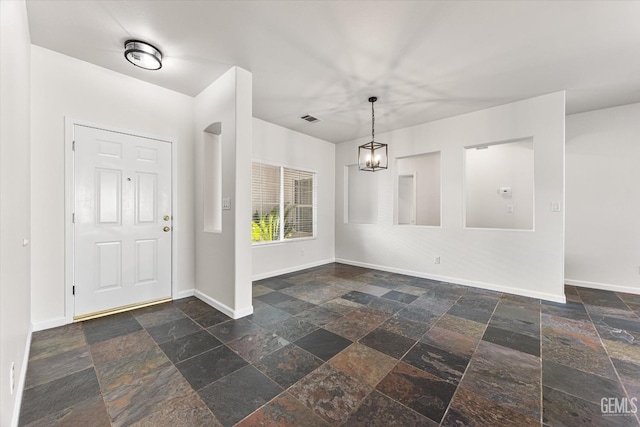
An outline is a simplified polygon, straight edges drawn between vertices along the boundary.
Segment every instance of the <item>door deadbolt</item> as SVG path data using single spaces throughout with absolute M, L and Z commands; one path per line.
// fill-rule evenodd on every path
M 163 229 L 164 232 L 169 232 L 171 228 L 169 226 L 165 226 Z
M 170 216 L 169 215 L 165 215 L 163 218 L 164 221 L 168 221 L 170 220 Z

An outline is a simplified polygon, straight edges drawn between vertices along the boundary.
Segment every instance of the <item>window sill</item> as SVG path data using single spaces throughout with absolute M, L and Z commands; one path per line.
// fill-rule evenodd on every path
M 313 236 L 311 237 L 303 237 L 283 240 L 275 241 L 256 242 L 252 242 L 252 247 L 264 247 L 280 245 L 285 244 L 290 244 L 290 243 L 306 241 L 317 240 L 317 236 Z

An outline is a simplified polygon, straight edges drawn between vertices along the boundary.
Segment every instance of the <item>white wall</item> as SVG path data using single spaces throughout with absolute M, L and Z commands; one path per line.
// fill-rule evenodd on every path
M 336 258 L 341 261 L 508 292 L 556 301 L 564 301 L 564 214 L 550 211 L 550 202 L 564 203 L 564 92 L 551 94 L 443 120 L 381 134 L 378 140 L 389 144 L 391 159 L 426 152 L 441 151 L 442 207 L 442 228 L 393 226 L 394 162 L 390 162 L 390 170 L 372 173 L 378 177 L 379 220 L 377 224 L 352 224 L 344 222 L 344 166 L 352 162 L 360 140 L 338 144 L 336 152 Z M 536 142 L 535 156 L 536 222 L 534 231 L 463 229 L 463 171 L 464 147 L 532 136 Z M 433 264 L 436 256 L 441 256 L 441 264 Z
M 576 285 L 636 293 L 640 293 L 640 192 L 640 103 L 567 116 L 566 161 L 566 281 Z
M 196 170 L 195 230 L 196 236 L 196 295 L 232 317 L 238 318 L 252 313 L 251 296 L 251 238 L 249 225 L 251 220 L 251 155 L 252 133 L 252 75 L 239 67 L 233 67 L 195 97 Z M 204 132 L 210 125 L 221 122 L 222 182 L 222 198 L 231 198 L 231 210 L 222 210 L 221 233 L 204 232 L 203 201 L 203 160 Z
M 396 160 L 396 169 L 398 174 L 415 174 L 415 222 L 417 225 L 440 226 L 441 222 L 441 191 L 440 152 L 412 156 Z
M 17 425 L 31 332 L 30 313 L 30 246 L 23 246 L 23 239 L 30 239 L 30 170 L 29 161 L 30 139 L 29 119 L 30 85 L 30 40 L 25 1 L 0 1 L 0 295 L 0 426 Z M 9 373 L 13 362 L 15 371 L 15 387 L 11 393 Z
M 334 261 L 335 233 L 335 200 L 334 196 L 335 184 L 335 145 L 331 143 L 315 138 L 254 118 L 253 123 L 253 162 L 263 162 L 317 172 L 317 238 L 263 245 L 253 246 L 253 279 L 259 279 Z
M 64 120 L 68 117 L 105 126 L 164 137 L 177 143 L 177 210 L 174 214 L 174 228 L 177 232 L 177 284 L 179 293 L 194 289 L 193 185 L 194 138 L 193 131 L 193 98 L 33 45 L 31 51 L 32 68 L 31 119 L 32 148 L 31 153 L 32 179 L 31 183 L 32 223 L 32 320 L 36 329 L 64 324 L 65 314 L 64 205 L 65 201 L 64 190 Z
M 479 150 L 472 148 L 465 150 L 466 161 L 465 169 L 466 227 L 472 227 L 518 229 L 532 229 L 534 220 L 534 141 L 528 140 L 495 145 Z M 510 197 L 505 198 L 497 191 L 502 187 L 510 187 L 512 193 Z

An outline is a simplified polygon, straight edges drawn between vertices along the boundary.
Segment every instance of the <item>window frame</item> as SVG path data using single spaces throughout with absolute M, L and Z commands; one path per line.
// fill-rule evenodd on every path
M 312 205 L 305 204 L 299 206 L 312 208 L 312 236 L 307 236 L 284 238 L 284 227 L 280 227 L 278 240 L 251 241 L 252 246 L 258 247 L 262 246 L 275 245 L 291 242 L 298 242 L 308 240 L 313 240 L 317 239 L 317 216 L 318 209 L 317 200 L 318 174 L 315 170 L 298 167 L 294 167 L 284 164 L 253 159 L 252 162 L 252 169 L 255 164 L 279 168 L 279 179 L 280 183 L 279 188 L 279 220 L 282 225 L 284 222 L 284 206 L 285 202 L 284 187 L 284 170 L 287 169 L 296 172 L 301 172 L 311 174 L 312 186 Z M 252 198 L 253 196 L 253 183 L 252 185 Z M 294 201 L 295 199 L 295 189 L 294 191 Z M 253 211 L 252 213 L 252 223 L 253 221 Z M 252 212 L 253 210 L 253 202 L 252 204 Z M 294 206 L 298 206 L 296 203 Z

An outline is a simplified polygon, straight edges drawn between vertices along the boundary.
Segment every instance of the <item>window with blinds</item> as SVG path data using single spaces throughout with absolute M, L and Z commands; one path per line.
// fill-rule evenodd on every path
M 252 241 L 255 243 L 273 241 L 281 241 L 315 236 L 316 189 L 315 182 L 316 173 L 258 163 L 252 163 Z

